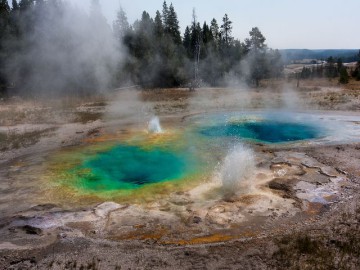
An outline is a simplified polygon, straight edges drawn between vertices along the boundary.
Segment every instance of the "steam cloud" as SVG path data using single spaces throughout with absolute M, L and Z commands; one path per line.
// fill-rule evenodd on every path
M 26 91 L 36 96 L 57 96 L 63 94 L 85 94 L 92 93 L 96 90 L 104 90 L 111 84 L 111 80 L 121 58 L 120 51 L 113 36 L 112 30 L 101 13 L 100 6 L 93 6 L 89 14 L 82 12 L 68 2 L 49 1 L 35 6 L 36 11 L 26 11 L 20 16 L 29 18 L 31 15 L 32 27 L 24 26 L 24 20 L 19 23 L 22 41 L 20 51 L 9 57 L 7 65 L 7 73 L 10 80 L 18 87 L 18 91 L 22 93 Z M 18 40 L 8 40 L 8 46 L 14 46 L 18 44 Z

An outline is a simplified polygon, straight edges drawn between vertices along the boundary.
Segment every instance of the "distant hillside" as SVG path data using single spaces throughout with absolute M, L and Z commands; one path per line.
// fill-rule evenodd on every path
M 327 58 L 331 56 L 335 58 L 342 58 L 343 62 L 353 62 L 358 60 L 357 55 L 360 49 L 330 49 L 318 50 L 298 49 L 282 49 L 284 50 L 279 50 L 282 56 L 285 63 L 290 63 L 297 60 L 308 59 L 326 60 Z

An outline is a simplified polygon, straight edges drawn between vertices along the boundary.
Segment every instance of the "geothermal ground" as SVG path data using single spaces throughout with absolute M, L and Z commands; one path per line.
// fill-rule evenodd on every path
M 83 100 L 65 99 L 58 101 L 32 101 L 12 99 L 1 102 L 0 113 L 0 269 L 359 269 L 360 265 L 360 185 L 360 83 L 352 82 L 344 88 L 334 82 L 315 80 L 301 83 L 300 89 L 279 81 L 270 81 L 257 90 L 242 87 L 223 89 L 198 89 L 190 93 L 187 89 L 132 90 L 118 90 L 107 96 Z M 219 116 L 229 115 L 232 122 L 255 121 L 273 114 L 289 119 L 297 119 L 323 129 L 329 133 L 309 140 L 281 143 L 270 143 L 233 139 L 206 138 L 196 133 L 198 126 Z M 167 170 L 169 175 L 180 180 L 154 183 L 136 188 L 140 176 L 135 175 L 132 182 L 123 190 L 106 184 L 94 185 L 85 165 L 98 166 L 90 156 L 100 152 L 106 165 L 114 163 L 107 153 L 120 153 L 130 161 L 134 156 L 126 152 L 130 146 L 151 149 L 155 154 L 155 162 L 164 162 L 163 170 L 152 172 L 157 175 Z M 178 165 L 172 167 L 166 162 L 180 157 Z M 187 160 L 191 165 L 184 174 L 183 160 Z M 140 162 L 136 171 L 148 171 Z M 110 168 L 111 175 L 124 173 Z M 162 129 L 158 125 L 155 115 L 159 117 Z M 136 152 L 136 157 L 143 157 L 142 152 Z

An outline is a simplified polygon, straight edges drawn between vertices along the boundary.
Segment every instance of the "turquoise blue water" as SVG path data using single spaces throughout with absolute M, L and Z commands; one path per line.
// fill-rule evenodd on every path
M 98 153 L 93 157 L 89 157 L 77 170 L 77 174 L 79 185 L 83 188 L 90 190 L 108 191 L 120 189 L 134 189 L 149 184 L 157 183 L 172 180 L 180 179 L 187 171 L 187 161 L 185 156 L 158 148 L 144 149 L 138 146 L 122 145 L 117 145 L 109 150 Z
M 321 136 L 321 132 L 317 127 L 310 125 L 299 123 L 284 122 L 276 121 L 266 120 L 264 121 L 233 123 L 222 123 L 215 125 L 200 128 L 199 132 L 203 135 L 210 137 L 232 137 L 255 140 L 267 143 L 278 143 L 305 140 L 317 138 Z

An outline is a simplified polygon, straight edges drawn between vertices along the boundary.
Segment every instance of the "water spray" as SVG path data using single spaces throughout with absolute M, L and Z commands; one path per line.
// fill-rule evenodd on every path
M 155 116 L 149 121 L 148 128 L 148 132 L 152 134 L 158 134 L 163 132 L 161 127 L 159 118 L 156 116 Z
M 222 183 L 222 190 L 224 193 L 224 197 L 230 197 L 238 193 L 248 192 L 251 186 L 249 182 L 250 177 L 254 174 L 255 168 L 255 155 L 253 151 L 249 148 L 241 144 L 237 144 L 231 149 L 225 158 L 220 170 L 220 174 Z

